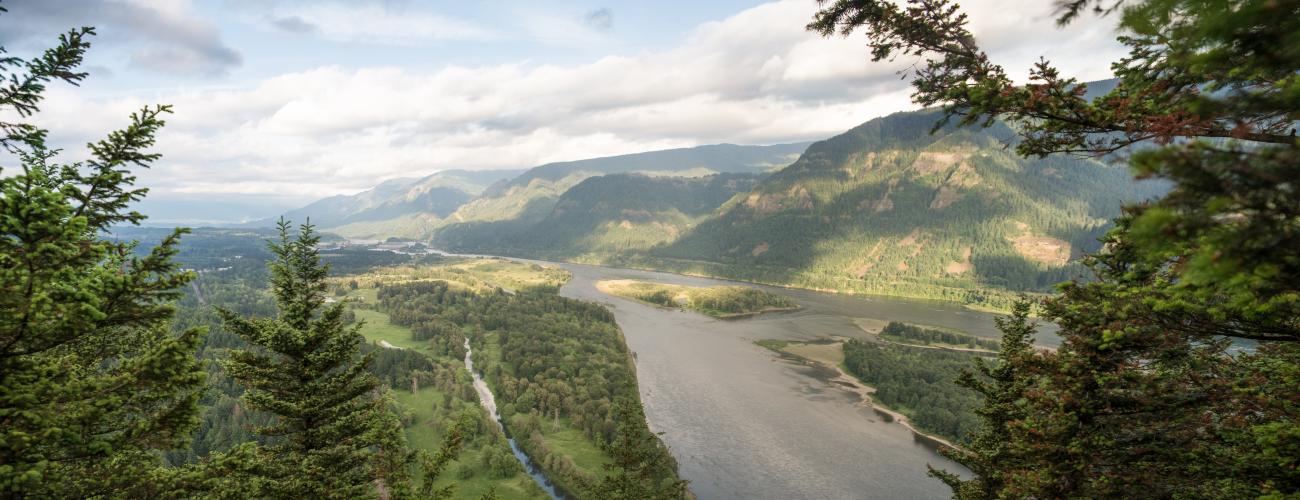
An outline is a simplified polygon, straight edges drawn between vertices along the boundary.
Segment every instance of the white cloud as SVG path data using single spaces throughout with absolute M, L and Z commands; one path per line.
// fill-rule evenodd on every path
M 721 21 L 701 25 L 675 49 L 628 56 L 610 56 L 585 64 L 564 66 L 524 63 L 418 71 L 393 67 L 354 69 L 330 66 L 277 76 L 245 88 L 174 92 L 85 103 L 74 90 L 53 91 L 41 120 L 60 138 L 74 143 L 123 123 L 128 112 L 147 102 L 174 103 L 176 112 L 159 139 L 158 148 L 166 157 L 153 171 L 141 173 L 142 182 L 164 193 L 259 193 L 274 197 L 313 197 L 363 190 L 387 178 L 419 175 L 446 168 L 517 168 L 557 161 L 718 142 L 769 143 L 829 137 L 873 117 L 912 107 L 909 88 L 894 72 L 913 61 L 872 64 L 862 37 L 823 39 L 802 30 L 815 8 L 813 1 L 790 0 L 758 6 Z M 1067 74 L 1081 72 L 1089 78 L 1104 77 L 1107 64 L 1121 53 L 1102 23 L 1084 24 L 1060 32 L 1035 0 L 1023 0 L 1024 8 L 978 4 L 972 14 L 979 39 L 1015 74 L 1023 74 L 1039 53 L 1057 54 Z M 313 18 L 295 13 L 324 33 L 349 33 L 324 15 Z M 424 36 L 414 26 L 405 36 Z M 1011 13 L 1014 21 L 990 19 Z
M 199 14 L 189 0 L 10 0 L 3 3 L 10 13 L 0 17 L 0 43 L 26 44 L 32 42 L 46 46 L 52 42 L 52 35 L 77 26 L 96 26 L 99 36 L 91 41 L 95 46 L 119 44 L 129 52 L 129 59 L 135 66 L 158 72 L 185 75 L 208 75 L 221 74 L 243 63 L 241 54 L 225 43 L 218 28 Z

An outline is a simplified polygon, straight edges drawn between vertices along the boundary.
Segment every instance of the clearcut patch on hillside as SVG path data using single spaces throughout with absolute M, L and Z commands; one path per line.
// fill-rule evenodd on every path
M 1064 266 L 1069 260 L 1071 253 L 1071 244 L 1065 241 L 1047 236 L 1038 236 L 1026 233 L 1011 239 L 1013 246 L 1017 252 L 1026 258 L 1037 262 L 1053 266 Z
M 923 176 L 936 174 L 946 172 L 949 167 L 953 165 L 964 161 L 969 155 L 969 153 L 959 152 L 939 152 L 925 151 L 918 154 L 912 165 L 912 169 L 918 174 Z
M 951 262 L 945 266 L 945 273 L 956 275 L 967 273 L 973 269 L 973 265 L 970 260 L 972 253 L 972 247 L 968 246 L 962 250 L 962 260 L 958 262 Z

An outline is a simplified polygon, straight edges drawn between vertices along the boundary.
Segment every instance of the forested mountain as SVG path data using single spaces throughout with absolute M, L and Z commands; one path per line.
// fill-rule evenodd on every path
M 406 178 L 392 179 L 362 193 L 329 197 L 283 215 L 290 220 L 310 220 L 324 230 L 351 238 L 378 239 L 397 237 L 419 239 L 428 238 L 437 227 L 467 222 L 525 220 L 533 223 L 547 216 L 563 193 L 586 179 L 609 174 L 640 174 L 651 176 L 701 177 L 721 173 L 762 173 L 788 165 L 798 157 L 808 143 L 766 146 L 711 145 L 545 164 L 528 170 L 443 171 L 418 179 Z M 278 216 L 245 224 L 251 227 L 271 227 Z M 504 235 L 515 236 L 514 226 L 494 227 L 493 231 L 502 230 Z
M 1007 149 L 1016 134 L 1001 122 L 985 129 L 946 126 L 934 134 L 927 133 L 940 117 L 936 111 L 899 113 L 870 121 L 839 136 L 812 145 L 798 162 L 766 179 L 758 188 L 729 202 L 718 215 L 670 245 L 654 249 L 650 255 L 668 261 L 710 261 L 697 270 L 734 277 L 791 283 L 810 287 L 871 292 L 914 284 L 944 290 L 942 297 L 980 301 L 965 290 L 981 287 L 1014 290 L 1041 290 L 1084 271 L 1075 262 L 1082 253 L 1098 249 L 1100 238 L 1124 202 L 1151 198 L 1166 189 L 1163 184 L 1134 182 L 1127 168 L 1064 155 L 1028 160 Z
M 325 198 L 303 207 L 283 214 L 286 219 L 303 221 L 310 218 L 313 223 L 334 233 L 354 238 L 384 238 L 392 236 L 412 238 L 426 238 L 434 225 L 492 184 L 519 174 L 520 170 L 487 170 L 483 171 L 445 170 L 420 178 L 406 178 L 390 179 L 369 190 L 353 195 L 341 195 Z M 277 216 L 248 224 L 257 227 L 274 225 Z
M 636 173 L 652 176 L 698 177 L 718 173 L 761 173 L 789 165 L 808 146 L 807 142 L 766 146 L 710 145 L 554 163 L 538 166 L 508 181 L 491 186 L 479 197 L 459 208 L 443 225 L 468 222 L 513 220 L 538 221 L 548 216 L 562 194 L 586 179 L 600 175 Z
M 812 144 L 798 160 L 747 190 L 738 181 L 728 185 L 738 193 L 712 213 L 697 203 L 694 218 L 669 216 L 681 196 L 726 193 L 715 180 L 714 191 L 688 191 L 680 181 L 617 176 L 589 180 L 558 196 L 556 203 L 537 202 L 536 212 L 522 209 L 505 222 L 449 225 L 438 232 L 434 243 L 453 250 L 587 260 L 833 290 L 884 293 L 1002 305 L 1006 291 L 1042 290 L 1084 272 L 1075 259 L 1094 249 L 1123 202 L 1151 198 L 1166 189 L 1161 184 L 1134 182 L 1127 168 L 1064 155 L 1026 160 L 1008 149 L 1017 134 L 1001 122 L 987 128 L 947 126 L 930 135 L 939 113 L 919 110 L 877 118 L 836 137 Z M 552 176 L 525 175 L 484 195 L 527 189 Z
M 743 173 L 724 173 L 700 177 L 651 177 L 639 174 L 616 174 L 588 178 L 565 192 L 541 220 L 521 219 L 469 222 L 445 227 L 438 235 L 439 245 L 456 248 L 479 248 L 485 251 L 518 253 L 570 260 L 590 253 L 599 256 L 622 252 L 648 249 L 655 245 L 672 242 L 714 213 L 719 206 L 738 193 L 747 192 L 758 184 L 760 175 Z

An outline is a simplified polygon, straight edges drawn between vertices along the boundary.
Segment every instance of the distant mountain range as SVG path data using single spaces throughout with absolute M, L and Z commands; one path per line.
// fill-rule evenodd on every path
M 535 208 L 512 218 L 454 223 L 439 229 L 435 239 L 438 246 L 455 249 L 490 249 L 494 252 L 567 259 L 583 256 L 598 261 L 628 250 L 642 250 L 676 241 L 683 233 L 713 215 L 718 206 L 738 194 L 747 192 L 757 186 L 763 175 L 752 173 L 723 173 L 697 177 L 655 177 L 642 174 L 612 174 L 587 178 L 566 191 L 553 203 L 547 198 L 534 198 Z
M 309 220 L 321 229 L 347 237 L 365 239 L 380 239 L 390 237 L 421 239 L 429 237 L 438 223 L 493 184 L 519 175 L 524 170 L 487 170 L 481 171 L 445 170 L 420 178 L 401 178 L 388 180 L 369 190 L 353 195 L 341 195 L 325 198 L 298 209 L 286 211 L 279 216 L 258 220 L 243 225 L 249 227 L 272 226 L 280 217 L 297 222 Z
M 1003 308 L 1017 291 L 1044 291 L 1055 283 L 1086 273 L 1077 259 L 1093 250 L 1124 202 L 1151 198 L 1165 192 L 1161 183 L 1134 181 L 1126 167 L 1061 154 L 1043 159 L 1022 159 L 1011 149 L 1018 136 L 1003 122 L 986 128 L 948 126 L 930 134 L 940 114 L 927 109 L 873 119 L 838 136 L 814 143 L 767 146 L 714 145 L 548 164 L 524 171 L 442 172 L 421 179 L 389 181 L 359 195 L 328 198 L 285 215 L 297 219 L 310 215 L 322 228 L 349 237 L 379 238 L 397 236 L 432 240 L 433 245 L 450 251 L 520 256 L 648 268 L 826 290 L 934 298 Z
M 838 136 L 812 144 L 793 164 L 764 176 L 720 175 L 690 179 L 620 175 L 590 178 L 565 190 L 551 184 L 547 196 L 515 198 L 512 204 L 500 203 L 505 193 L 536 184 L 541 172 L 531 171 L 486 193 L 460 209 L 434 232 L 433 245 L 453 251 L 500 254 L 640 267 L 826 290 L 931 298 L 1004 307 L 1016 291 L 1039 291 L 1086 272 L 1077 261 L 1082 254 L 1093 250 L 1124 202 L 1152 198 L 1167 189 L 1159 183 L 1134 181 L 1127 168 L 1066 155 L 1026 160 L 1010 149 L 1018 136 L 1001 122 L 987 128 L 950 126 L 929 133 L 940 116 L 936 111 L 915 111 L 874 119 Z M 475 220 L 457 220 L 457 214 L 473 213 Z M 535 205 L 527 207 L 525 200 L 550 200 Z
M 587 178 L 612 174 L 639 174 L 651 176 L 695 177 L 721 173 L 760 173 L 772 171 L 793 162 L 809 143 L 767 146 L 712 145 L 546 164 L 527 170 L 443 171 L 418 179 L 392 179 L 362 193 L 330 197 L 282 214 L 286 219 L 302 221 L 308 218 L 321 229 L 351 238 L 376 239 L 391 237 L 426 239 L 438 228 L 457 223 L 516 220 L 539 220 L 548 214 L 563 193 Z M 278 216 L 249 222 L 246 227 L 272 226 Z
M 665 150 L 617 156 L 547 164 L 529 170 L 507 182 L 494 185 L 477 198 L 466 204 L 449 217 L 446 224 L 510 220 L 538 221 L 548 216 L 558 200 L 566 191 L 591 177 L 614 174 L 639 174 L 650 177 L 698 177 L 720 173 L 764 173 L 774 171 L 792 163 L 810 143 L 798 143 L 767 146 L 744 146 L 724 144 Z

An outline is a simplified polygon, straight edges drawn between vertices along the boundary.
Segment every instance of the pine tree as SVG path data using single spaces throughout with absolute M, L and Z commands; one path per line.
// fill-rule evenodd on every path
M 367 370 L 374 354 L 360 356 L 361 324 L 343 325 L 344 304 L 323 305 L 328 267 L 322 264 L 316 248 L 319 238 L 310 224 L 303 224 L 295 237 L 291 238 L 289 222 L 279 222 L 280 240 L 269 245 L 276 259 L 269 264 L 271 288 L 280 312 L 277 317 L 244 319 L 227 310 L 217 309 L 226 327 L 255 347 L 234 352 L 221 363 L 232 377 L 248 388 L 243 400 L 251 407 L 276 415 L 276 423 L 256 430 L 270 440 L 256 469 L 258 475 L 268 480 L 263 494 L 278 497 L 319 498 L 344 498 L 383 495 L 394 499 L 410 496 L 411 483 L 405 469 L 414 456 L 406 447 L 398 421 L 379 392 L 379 380 Z
M 676 479 L 676 464 L 658 437 L 646 428 L 644 414 L 640 403 L 629 398 L 623 398 L 614 402 L 611 411 L 618 426 L 614 439 L 603 447 L 612 460 L 605 468 L 607 473 L 599 482 L 589 487 L 592 498 L 615 500 L 679 500 L 687 497 L 687 481 Z
M 994 319 L 1002 335 L 997 361 L 994 365 L 981 358 L 976 358 L 974 371 L 965 371 L 958 380 L 959 384 L 980 394 L 984 399 L 983 405 L 974 411 L 981 419 L 980 429 L 971 436 L 963 448 L 946 447 L 940 450 L 947 457 L 963 465 L 974 473 L 974 477 L 968 480 L 952 473 L 931 468 L 930 473 L 950 486 L 954 492 L 954 498 L 969 499 L 996 498 L 1003 489 L 1005 481 L 1000 471 L 1010 468 L 1017 460 L 1017 452 L 1012 447 L 1009 428 L 1012 423 L 1025 418 L 1024 400 L 1026 391 L 1032 380 L 1029 374 L 1035 361 L 1033 343 L 1036 326 L 1029 318 L 1032 302 L 1025 298 L 1015 304 L 1012 315 Z
M 1295 134 L 1300 107 L 1300 1 L 1250 0 L 1223 3 L 1171 0 L 1061 2 L 1058 23 L 1068 23 L 1086 11 L 1119 15 L 1119 41 L 1129 47 L 1130 55 L 1112 65 L 1118 83 L 1100 97 L 1044 60 L 1031 69 L 1027 85 L 1017 85 L 977 44 L 959 7 L 948 0 L 910 0 L 906 5 L 870 0 L 837 0 L 826 4 L 808 28 L 827 35 L 865 29 L 875 61 L 901 55 L 928 58 L 914 73 L 915 101 L 939 106 L 963 124 L 990 124 L 996 119 L 1012 121 L 1020 135 L 1015 148 L 1024 155 L 1081 154 L 1128 160 L 1138 177 L 1167 180 L 1171 190 L 1161 198 L 1125 208 L 1100 253 L 1084 259 L 1095 279 L 1063 283 L 1060 294 L 1043 302 L 1043 316 L 1060 326 L 1061 348 L 1015 367 L 1028 386 L 1015 418 L 1001 423 L 1007 446 L 970 448 L 975 483 L 950 481 L 957 496 L 1060 498 L 1121 496 L 1222 498 L 1281 497 L 1300 495 L 1300 475 L 1295 457 L 1300 445 L 1300 383 L 1294 363 L 1300 353 L 1300 175 L 1300 143 Z M 1001 401 L 993 397 L 985 411 L 996 414 Z M 992 459 L 1007 449 L 1015 453 L 1015 460 Z
M 147 494 L 160 452 L 185 445 L 197 420 L 197 401 L 205 376 L 194 354 L 204 332 L 194 329 L 172 335 L 169 325 L 178 288 L 193 279 L 172 261 L 182 230 L 175 231 L 145 255 L 136 255 L 137 243 L 111 240 L 103 236 L 116 224 L 138 224 L 144 216 L 127 208 L 147 192 L 135 186 L 130 166 L 146 168 L 160 157 L 149 152 L 168 106 L 148 107 L 132 116 L 130 125 L 89 146 L 90 160 L 62 165 L 54 161 L 58 152 L 45 147 L 47 131 L 22 121 L 36 113 L 47 82 L 77 83 L 87 75 L 76 71 L 95 31 L 83 27 L 61 36 L 59 45 L 30 62 L 14 57 L 0 58 L 0 107 L 6 116 L 0 123 L 0 144 L 22 163 L 20 172 L 0 172 L 0 497 L 78 497 Z

